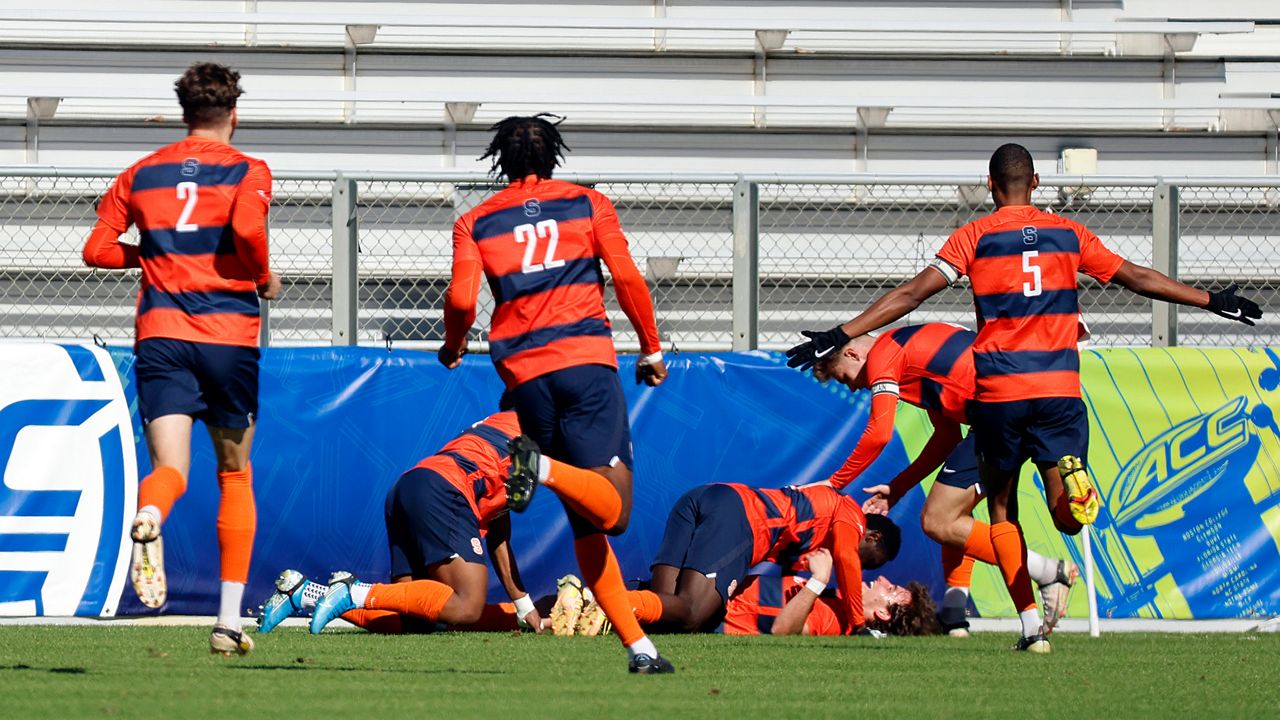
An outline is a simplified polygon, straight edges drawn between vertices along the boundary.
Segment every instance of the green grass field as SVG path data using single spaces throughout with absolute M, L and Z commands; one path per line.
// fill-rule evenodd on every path
M 18 719 L 128 716 L 152 719 L 169 717 L 380 718 L 563 718 L 700 716 L 997 718 L 1276 717 L 1280 710 L 1280 635 L 1110 635 L 1097 640 L 1078 635 L 1058 635 L 1050 657 L 1007 652 L 1011 636 L 987 633 L 964 639 L 658 637 L 659 647 L 678 664 L 675 676 L 628 676 L 617 639 L 471 633 L 391 637 L 343 631 L 312 638 L 303 628 L 283 628 L 259 639 L 258 651 L 244 658 L 225 659 L 207 654 L 207 630 L 193 627 L 0 626 L 0 716 Z

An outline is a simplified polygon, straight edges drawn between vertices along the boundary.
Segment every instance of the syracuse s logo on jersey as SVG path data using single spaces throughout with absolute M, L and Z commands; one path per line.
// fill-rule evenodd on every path
M 529 199 L 524 202 L 523 207 L 524 214 L 528 217 L 536 217 L 540 216 L 542 211 L 539 200 L 535 199 Z
M 195 158 L 188 158 L 183 162 L 180 170 L 180 174 L 185 177 L 193 177 L 197 175 L 199 171 L 199 160 Z
M 1038 242 L 1038 234 L 1037 229 L 1033 226 L 1025 226 L 1022 230 L 1022 237 L 1024 244 L 1033 245 Z
M 128 532 L 137 490 L 137 471 L 131 419 L 118 374 L 107 352 L 99 348 L 37 344 L 0 344 L 0 370 L 4 377 L 21 380 L 0 385 L 0 566 L 0 615 L 114 615 L 121 592 L 130 548 Z

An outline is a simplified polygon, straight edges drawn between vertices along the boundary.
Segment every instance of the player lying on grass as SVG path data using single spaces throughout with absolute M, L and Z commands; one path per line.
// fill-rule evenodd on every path
M 973 343 L 976 396 L 968 412 L 991 521 L 990 536 L 1000 570 L 1020 612 L 1023 632 L 1016 649 L 1044 653 L 1052 650 L 1030 598 L 1025 547 L 1017 521 L 1017 484 L 1021 466 L 1029 459 L 1037 464 L 1058 529 L 1071 533 L 1096 520 L 1101 499 L 1086 471 L 1088 424 L 1079 382 L 1078 325 L 1078 272 L 1105 283 L 1114 282 L 1144 297 L 1205 309 L 1226 318 L 1252 325 L 1263 315 L 1257 304 L 1236 294 L 1236 286 L 1212 292 L 1188 286 L 1151 269 L 1130 263 L 1105 247 L 1097 236 L 1077 222 L 1037 209 L 1030 203 L 1039 181 L 1029 151 L 1012 142 L 998 148 L 990 159 L 988 184 L 997 210 L 960 228 L 950 236 L 931 263 L 914 278 L 885 294 L 853 320 L 824 332 L 806 332 L 807 341 L 788 350 L 789 364 L 804 369 L 849 341 L 903 318 L 928 298 L 968 275 L 980 330 Z M 1064 524 L 1057 506 L 1063 496 L 1073 522 Z
M 488 570 L 481 538 L 485 539 L 494 570 L 511 598 L 521 621 L 535 628 L 541 626 L 539 615 L 523 586 L 509 541 L 510 531 L 505 483 L 511 465 L 507 444 L 521 432 L 514 412 L 499 412 L 474 425 L 400 477 L 387 495 L 385 519 L 391 558 L 391 582 L 372 584 L 357 581 L 350 573 L 335 573 L 327 587 L 311 581 L 295 570 L 284 570 L 276 581 L 276 591 L 264 605 L 259 631 L 268 632 L 291 614 L 315 604 L 310 629 L 315 634 L 339 616 L 359 626 L 382 632 L 400 632 L 418 627 L 433 628 L 437 622 L 452 625 L 468 625 L 480 621 L 486 610 Z
M 941 467 L 925 502 L 921 520 L 925 534 L 942 545 L 943 569 L 948 588 L 943 600 L 942 621 L 949 633 L 959 636 L 968 635 L 965 611 L 974 560 L 997 564 L 989 525 L 973 518 L 972 510 L 983 498 L 972 436 L 963 438 L 961 425 L 968 423 L 967 411 L 974 395 L 973 332 L 944 322 L 902 327 L 876 337 L 868 335 L 852 339 L 814 364 L 813 373 L 821 381 L 834 380 L 853 390 L 871 389 L 871 415 L 855 450 L 827 482 L 839 490 L 851 484 L 878 457 L 891 440 L 899 400 L 926 410 L 935 429 L 916 459 L 888 484 L 866 489 L 874 495 L 863 507 L 864 511 L 884 513 L 918 483 Z M 1028 550 L 1027 568 L 1040 589 L 1043 606 L 1042 635 L 1050 633 L 1064 613 L 1077 570 L 1069 560 L 1050 560 Z M 1029 584 L 1014 602 L 1018 607 L 1035 607 Z M 997 542 L 1019 544 L 1021 535 L 1008 533 L 996 535 Z M 1069 511 L 1058 501 L 1058 522 L 1070 521 Z
M 900 531 L 886 516 L 865 517 L 856 502 L 823 485 L 804 488 L 761 489 L 739 484 L 708 484 L 684 493 L 670 512 L 661 545 L 651 567 L 653 579 L 649 590 L 630 591 L 632 606 L 639 622 L 671 631 L 693 632 L 713 629 L 728 602 L 746 582 L 750 568 L 766 560 L 789 567 L 811 551 L 826 547 L 833 555 L 839 584 L 847 590 L 839 595 L 850 633 L 866 632 L 861 589 L 862 570 L 877 568 L 897 556 L 900 544 Z

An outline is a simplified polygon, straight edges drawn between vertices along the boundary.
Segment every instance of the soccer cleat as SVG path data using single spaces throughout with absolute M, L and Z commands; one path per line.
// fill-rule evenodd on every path
M 354 577 L 349 573 L 344 573 L 342 577 L 337 577 L 340 573 L 335 573 L 336 579 L 331 582 L 325 595 L 318 601 L 314 610 L 310 625 L 310 634 L 318 634 L 332 621 L 348 611 L 356 609 L 356 605 L 351 596 L 351 585 L 354 581 Z
M 1071 590 L 1078 577 L 1078 569 L 1072 561 L 1064 559 L 1058 561 L 1057 578 L 1052 582 L 1039 586 L 1044 616 L 1041 632 L 1046 636 L 1051 633 L 1061 618 L 1065 615 Z
M 133 543 L 130 571 L 131 582 L 142 604 L 150 608 L 161 608 L 167 599 L 167 583 L 164 569 L 163 550 L 163 542 L 160 533 L 160 523 L 149 513 L 138 513 L 133 522 L 131 532 Z
M 674 673 L 676 668 L 667 660 L 660 656 L 654 657 L 644 654 L 638 654 L 631 658 L 628 669 L 629 673 L 642 674 L 659 674 Z
M 571 574 L 557 580 L 557 597 L 550 614 L 552 633 L 557 636 L 571 636 L 575 634 L 584 608 L 585 602 L 582 583 L 580 579 Z
M 294 569 L 285 569 L 275 581 L 275 591 L 263 606 L 258 626 L 258 633 L 268 633 L 281 623 L 286 618 L 303 609 L 303 597 L 305 593 L 317 591 L 311 586 L 319 586 Z
M 1013 650 L 1021 652 L 1027 652 L 1039 654 L 1049 654 L 1051 651 L 1051 647 L 1048 637 L 1043 634 L 1029 636 L 1020 638 L 1018 642 L 1012 647 Z
M 574 634 L 582 636 L 596 636 L 608 634 L 612 626 L 603 609 L 593 598 L 587 602 L 580 615 L 576 625 Z
M 963 619 L 958 622 L 950 623 L 943 621 L 941 615 L 939 615 L 939 623 L 946 635 L 950 637 L 961 638 L 966 638 L 970 637 L 970 625 L 966 619 Z
M 254 649 L 254 643 L 250 636 L 241 630 L 233 630 L 223 624 L 217 624 L 213 627 L 210 637 L 210 649 L 212 654 L 220 654 L 224 656 L 239 655 L 246 655 Z
M 1082 462 L 1078 457 L 1068 455 L 1058 461 L 1059 473 L 1067 493 L 1070 511 L 1074 519 L 1082 525 L 1092 524 L 1097 518 L 1100 508 L 1100 498 L 1090 479 Z
M 539 469 L 541 453 L 535 441 L 523 434 L 511 439 L 508 443 L 511 465 L 505 484 L 507 495 L 507 507 L 516 512 L 523 512 L 530 502 L 538 484 Z

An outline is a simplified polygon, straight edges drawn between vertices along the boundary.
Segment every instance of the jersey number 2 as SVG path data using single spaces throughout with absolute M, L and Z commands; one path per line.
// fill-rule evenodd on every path
M 179 232 L 190 232 L 198 230 L 198 225 L 189 221 L 194 212 L 198 196 L 198 182 L 183 181 L 176 185 L 177 199 L 186 201 L 175 228 Z
M 542 220 L 536 224 L 526 224 L 515 227 L 513 231 L 514 238 L 517 243 L 524 243 L 525 247 L 522 264 L 522 272 L 527 274 L 560 267 L 566 263 L 563 259 L 553 259 L 557 248 L 559 235 L 557 223 L 555 219 Z M 539 239 L 544 239 L 548 241 L 542 262 L 538 263 L 533 262 Z
M 1041 295 L 1042 291 L 1042 285 L 1041 268 L 1037 265 L 1032 264 L 1032 260 L 1038 257 L 1038 251 L 1030 250 L 1032 251 L 1024 251 L 1022 255 L 1022 262 L 1023 270 L 1031 275 L 1031 281 L 1023 283 L 1023 294 L 1027 297 L 1033 297 Z

